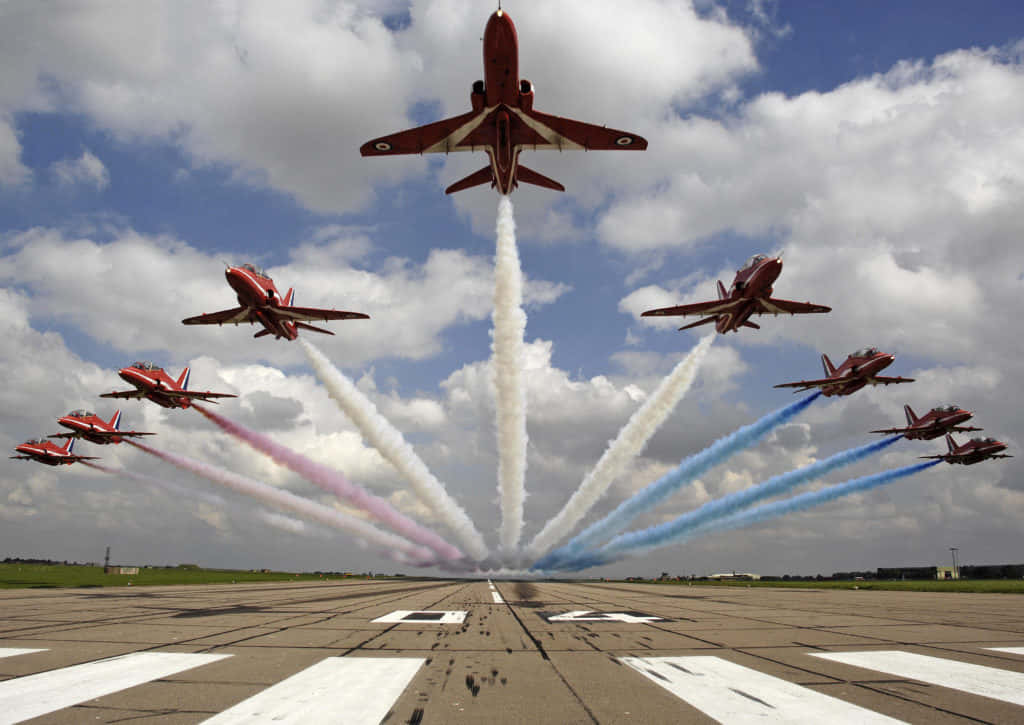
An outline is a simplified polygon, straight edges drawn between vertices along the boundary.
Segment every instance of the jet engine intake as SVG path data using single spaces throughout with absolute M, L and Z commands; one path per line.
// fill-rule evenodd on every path
M 520 101 L 520 108 L 527 111 L 532 110 L 532 108 L 534 97 L 534 87 L 531 81 L 522 78 L 519 83 Z

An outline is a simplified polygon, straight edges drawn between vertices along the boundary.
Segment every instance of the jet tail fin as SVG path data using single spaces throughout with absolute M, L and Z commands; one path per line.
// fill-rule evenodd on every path
M 947 433 L 945 437 L 948 447 L 949 454 L 955 454 L 958 447 L 951 435 L 952 434 Z
M 185 367 L 183 371 L 179 377 L 176 384 L 182 391 L 187 390 L 190 374 L 190 367 Z
M 70 437 L 67 441 L 62 450 L 63 453 L 68 454 L 72 454 L 75 442 L 75 437 Z
M 119 430 L 120 423 L 121 417 L 121 411 L 117 410 L 110 420 L 109 425 L 115 430 Z
M 565 191 L 565 187 L 558 182 L 518 163 L 516 174 L 516 181 L 539 186 L 558 191 Z
M 827 355 L 828 354 L 822 354 L 821 358 L 826 378 L 827 377 L 831 377 L 835 375 L 836 369 Z
M 493 173 L 490 166 L 485 167 L 454 183 L 445 189 L 445 193 L 450 194 L 458 192 L 469 188 L 487 183 L 494 185 Z
M 283 306 L 292 306 L 294 303 L 294 288 L 289 288 L 283 302 Z
M 727 290 L 721 280 L 718 280 L 717 283 L 718 296 L 719 300 L 725 300 L 728 296 Z
M 301 322 L 295 322 L 295 327 L 302 329 L 312 331 L 329 335 L 335 335 L 332 331 L 326 329 L 320 328 Z
M 918 420 L 918 418 L 912 409 L 909 405 L 905 405 L 904 408 L 908 425 L 913 426 Z

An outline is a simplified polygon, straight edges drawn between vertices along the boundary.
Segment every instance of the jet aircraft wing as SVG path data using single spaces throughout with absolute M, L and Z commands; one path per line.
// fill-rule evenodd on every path
M 116 437 L 121 438 L 155 435 L 155 433 L 149 432 L 123 431 L 89 430 L 91 431 L 81 431 L 53 434 L 47 436 L 50 438 L 68 438 L 83 437 L 87 434 L 93 437 L 105 437 L 112 438 Z
M 246 307 L 237 307 L 212 313 L 208 313 L 184 319 L 182 323 L 188 325 L 221 324 L 237 324 L 247 322 L 254 322 L 250 309 Z
M 274 312 L 282 317 L 295 321 L 319 321 L 358 319 L 369 319 L 369 316 L 363 313 L 335 310 L 331 310 L 290 306 L 282 307 L 273 308 Z
M 131 399 L 137 399 L 146 397 L 146 392 L 137 389 L 126 391 L 117 391 L 108 393 L 100 394 L 99 397 L 104 398 Z
M 704 315 L 716 315 L 730 310 L 737 306 L 742 300 L 719 300 L 660 308 L 643 312 L 641 316 L 681 316 Z
M 760 298 L 756 300 L 759 304 L 759 309 L 754 314 L 762 315 L 767 314 L 801 314 L 826 313 L 831 311 L 831 307 L 805 302 L 799 302 L 774 298 Z
M 536 145 L 536 148 L 550 148 L 562 150 L 645 150 L 648 144 L 646 139 L 633 133 L 552 115 L 534 110 L 512 109 L 514 113 L 536 132 L 548 141 L 548 146 Z M 534 148 L 532 144 L 525 148 Z
M 915 379 L 910 378 L 898 377 L 875 376 L 868 379 L 868 382 L 874 385 L 881 384 L 885 385 L 914 382 Z
M 459 145 L 461 141 L 479 125 L 487 115 L 487 110 L 482 111 L 471 111 L 464 114 L 421 126 L 398 132 L 369 141 L 360 147 L 361 156 L 376 156 L 433 153 L 446 153 L 456 151 L 468 151 L 473 149 L 472 145 Z
M 162 389 L 158 392 L 162 395 L 169 397 L 186 398 L 190 400 L 195 399 L 202 400 L 208 402 L 215 402 L 214 398 L 234 398 L 239 396 L 233 394 L 215 393 L 207 391 L 206 392 L 185 390 L 174 390 Z
M 779 384 L 772 386 L 776 388 L 799 388 L 793 392 L 800 392 L 814 388 L 833 386 L 842 386 L 844 383 L 860 381 L 858 378 L 828 378 L 816 380 L 808 380 Z

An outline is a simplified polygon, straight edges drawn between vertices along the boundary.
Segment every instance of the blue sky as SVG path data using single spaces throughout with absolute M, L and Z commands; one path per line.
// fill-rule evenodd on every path
M 650 524 L 775 473 L 865 441 L 867 429 L 896 423 L 904 401 L 925 409 L 952 400 L 975 410 L 985 431 L 1013 444 L 1024 438 L 1009 391 L 1021 368 L 1014 344 L 1024 259 L 1016 244 L 1024 165 L 1020 8 L 1007 3 L 674 3 L 649 1 L 622 19 L 613 3 L 505 4 L 519 30 L 522 74 L 535 80 L 540 110 L 640 132 L 651 146 L 641 154 L 530 154 L 524 162 L 566 184 L 566 195 L 526 187 L 513 193 L 529 318 L 527 537 L 559 508 L 633 409 L 631 386 L 648 393 L 698 337 L 639 320 L 643 308 L 707 298 L 753 252 L 785 252 L 777 295 L 832 305 L 834 313 L 818 320 L 767 319 L 764 328 L 717 340 L 694 390 L 597 508 L 603 512 L 714 438 L 793 399 L 771 384 L 818 374 L 820 351 L 836 360 L 869 343 L 898 354 L 890 373 L 918 377 L 916 385 L 821 403 L 775 438 L 731 461 L 640 523 Z M 332 3 L 311 0 L 288 7 L 256 3 L 212 14 L 203 5 L 131 8 L 115 3 L 44 12 L 29 3 L 0 10 L 8 57 L 0 77 L 0 275 L 8 324 L 7 370 L 23 384 L 5 393 L 2 435 L 10 446 L 54 427 L 53 419 L 81 404 L 110 413 L 93 395 L 118 385 L 115 368 L 141 355 L 193 368 L 194 387 L 229 386 L 242 397 L 223 410 L 275 430 L 415 515 L 427 515 L 329 400 L 294 345 L 251 338 L 251 330 L 182 328 L 181 317 L 232 305 L 219 260 L 254 261 L 271 269 L 280 288 L 297 286 L 299 303 L 368 311 L 372 322 L 335 323 L 336 337 L 314 339 L 388 414 L 486 532 L 497 528 L 492 396 L 487 384 L 496 194 L 483 188 L 446 198 L 442 190 L 484 159 L 360 159 L 357 147 L 373 136 L 466 110 L 470 83 L 479 76 L 479 37 L 492 7 L 472 2 Z M 736 569 L 815 572 L 898 564 L 930 564 L 952 544 L 978 563 L 1010 560 L 1024 502 L 1020 468 L 1013 462 L 933 472 L 857 499 L 658 554 L 607 572 Z M 324 568 L 339 560 L 354 570 L 389 566 L 369 552 L 353 553 L 344 536 L 276 531 L 269 542 L 245 515 L 181 505 L 152 538 L 144 533 L 156 507 L 151 495 L 87 472 L 39 470 L 11 461 L 0 470 L 0 551 L 63 558 L 117 536 L 140 562 L 167 557 L 218 565 Z M 124 422 L 159 432 L 162 444 L 311 496 L 315 490 L 216 435 L 196 416 L 128 403 Z M 927 445 L 906 443 L 853 471 L 866 473 L 911 462 Z M 148 474 L 183 478 L 132 451 L 103 451 L 112 461 Z M 256 394 L 301 404 L 302 414 L 284 429 Z M 42 354 L 56 374 L 37 374 Z

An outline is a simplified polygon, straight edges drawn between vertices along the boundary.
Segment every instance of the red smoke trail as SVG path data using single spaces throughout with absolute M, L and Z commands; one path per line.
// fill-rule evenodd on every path
M 219 485 L 250 496 L 281 510 L 285 510 L 348 533 L 384 549 L 384 553 L 397 561 L 424 566 L 433 565 L 434 558 L 431 552 L 400 537 L 380 530 L 363 520 L 266 484 L 190 458 L 157 450 L 139 442 L 126 440 L 130 444 L 162 460 Z M 144 480 L 149 478 L 123 470 L 111 469 L 97 465 L 92 465 L 97 469 L 113 475 L 119 475 Z
M 463 558 L 465 554 L 437 534 L 425 528 L 398 511 L 385 500 L 352 483 L 342 474 L 307 458 L 274 441 L 269 437 L 251 430 L 193 403 L 192 407 L 223 430 L 293 471 L 320 488 L 335 495 L 349 503 L 368 512 L 371 516 L 402 536 L 432 549 L 443 559 L 452 560 Z

